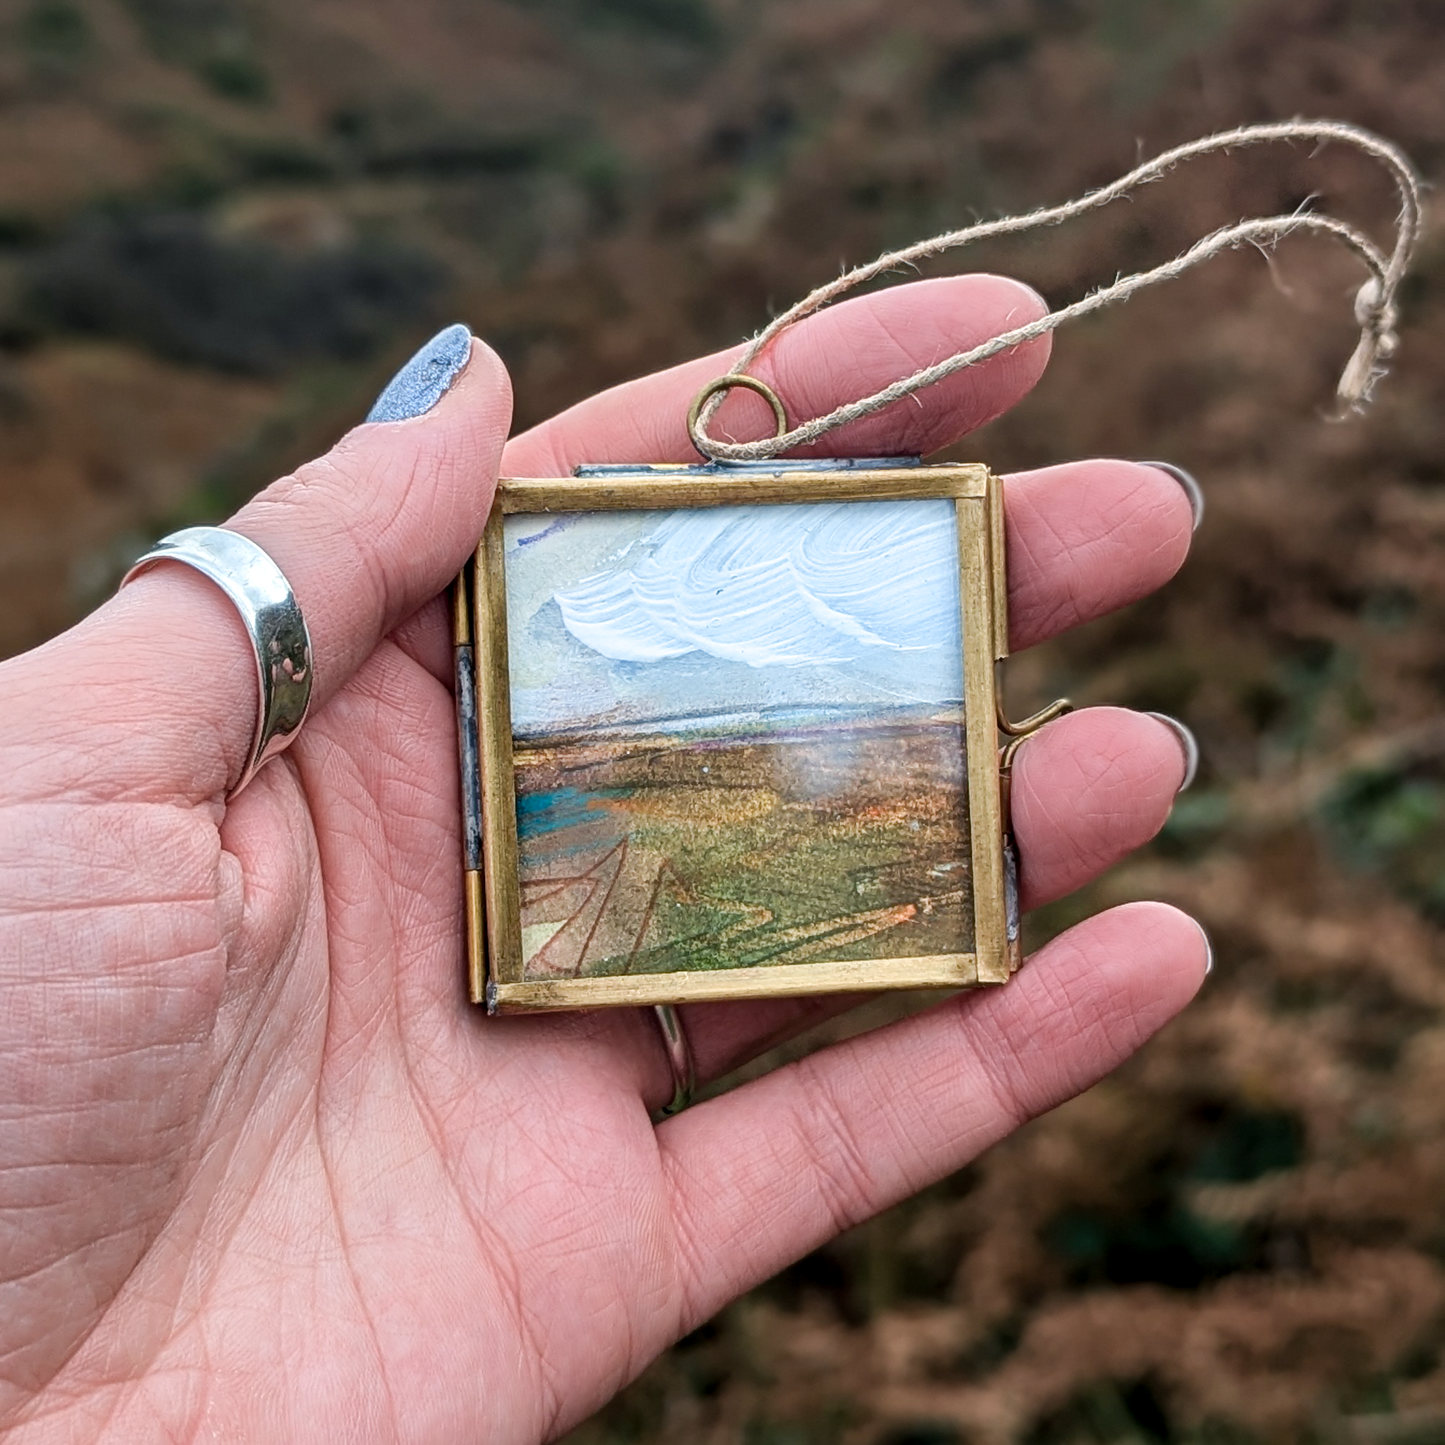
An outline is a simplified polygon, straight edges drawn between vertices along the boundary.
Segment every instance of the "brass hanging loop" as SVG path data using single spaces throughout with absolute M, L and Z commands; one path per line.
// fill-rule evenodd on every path
M 777 393 L 766 383 L 751 375 L 730 373 L 712 380 L 698 392 L 690 407 L 686 424 L 689 437 L 697 451 L 708 461 L 718 460 L 710 449 L 711 443 L 702 429 L 703 411 L 713 399 L 736 387 L 749 390 L 763 398 L 771 408 L 776 426 L 775 439 L 785 435 L 789 429 L 786 411 Z M 708 410 L 710 416 L 715 407 Z

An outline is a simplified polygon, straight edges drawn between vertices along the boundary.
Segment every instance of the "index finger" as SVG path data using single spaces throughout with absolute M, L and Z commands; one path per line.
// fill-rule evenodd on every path
M 821 415 L 946 356 L 1046 314 L 1044 300 L 1022 283 L 989 274 L 928 280 L 845 301 L 782 333 L 753 369 L 782 399 L 791 422 Z M 685 426 L 688 405 L 704 384 L 726 373 L 743 348 L 739 346 L 612 388 L 582 402 L 510 442 L 503 457 L 504 472 L 518 476 L 566 476 L 580 463 L 677 462 L 698 460 Z M 959 373 L 918 395 L 831 433 L 799 455 L 818 456 L 912 455 L 932 452 L 1001 414 L 1027 394 L 1042 374 L 1049 355 L 1049 337 L 1043 337 Z M 757 397 L 736 391 L 727 397 L 711 427 L 715 435 L 747 440 L 770 434 L 773 423 L 768 407 Z

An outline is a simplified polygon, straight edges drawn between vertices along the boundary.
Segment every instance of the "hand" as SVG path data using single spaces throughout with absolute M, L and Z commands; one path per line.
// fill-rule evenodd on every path
M 1087 921 L 1044 948 L 1009 987 L 957 997 L 905 1022 L 819 1053 L 653 1128 L 648 1115 L 672 1090 L 650 1010 L 491 1020 L 462 1001 L 456 760 L 444 589 L 482 530 L 497 473 L 564 476 L 577 461 L 687 460 L 686 404 L 729 358 L 711 357 L 604 393 L 504 446 L 508 384 L 496 357 L 478 342 L 461 377 L 428 415 L 356 428 L 325 457 L 266 490 L 232 521 L 272 554 L 292 582 L 313 631 L 318 695 L 299 742 L 227 807 L 255 718 L 253 654 L 229 602 L 181 566 L 157 567 L 64 637 L 0 667 L 0 1416 L 18 1440 L 91 1437 L 539 1441 L 575 1423 L 726 1301 L 834 1234 L 939 1177 L 1116 1065 L 1193 996 L 1206 968 L 1206 943 L 1187 917 L 1162 905 L 1130 905 Z M 1142 465 L 1098 460 L 1008 479 L 1012 640 L 1020 648 L 1143 595 L 1172 575 L 1187 551 L 1191 508 L 1173 479 Z M 1021 752 L 1014 793 L 1027 904 L 1067 893 L 1158 830 L 1184 770 L 1173 733 L 1149 717 L 1100 708 L 1058 722 Z M 759 373 L 809 416 L 1037 312 L 1034 293 L 992 277 L 920 283 L 843 304 L 783 336 Z M 1010 406 L 1034 384 L 1048 356 L 1043 342 L 985 364 L 834 438 L 838 455 L 933 451 Z M 816 1000 L 692 1007 L 683 1012 L 703 1078 L 719 1075 L 848 1002 Z M 732 396 L 717 425 L 744 435 L 757 399 Z

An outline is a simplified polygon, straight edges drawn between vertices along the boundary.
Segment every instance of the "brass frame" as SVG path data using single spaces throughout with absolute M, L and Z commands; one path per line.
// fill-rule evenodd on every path
M 996 663 L 1007 654 L 1007 602 L 1001 485 L 983 465 L 963 464 L 879 468 L 795 469 L 780 461 L 775 471 L 752 472 L 661 466 L 566 479 L 503 479 L 477 554 L 454 591 L 454 614 L 459 670 L 474 657 L 476 750 L 481 783 L 464 776 L 463 787 L 465 829 L 482 847 L 467 846 L 465 893 L 470 996 L 494 1013 L 606 1006 L 631 1006 L 881 989 L 945 988 L 1005 982 L 1018 965 L 1017 927 L 1010 929 L 1005 889 L 1005 819 L 998 757 Z M 926 957 L 795 964 L 659 974 L 528 981 L 522 978 L 521 924 L 502 527 L 505 515 L 813 502 L 884 499 L 953 499 L 957 516 L 963 649 L 964 703 L 974 914 L 974 953 Z M 467 709 L 461 708 L 464 774 L 468 765 Z

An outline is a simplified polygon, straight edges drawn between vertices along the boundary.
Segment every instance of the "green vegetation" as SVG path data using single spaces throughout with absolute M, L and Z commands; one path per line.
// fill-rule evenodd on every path
M 1344 777 L 1322 804 L 1321 817 L 1332 847 L 1353 866 L 1379 872 L 1393 890 L 1445 922 L 1445 780 L 1398 767 L 1355 772 Z
M 20 37 L 23 45 L 34 55 L 49 59 L 74 60 L 87 54 L 93 43 L 92 29 L 84 11 L 69 0 L 36 0 L 22 15 L 20 23 Z
M 255 46 L 252 8 L 235 0 L 124 0 L 155 55 L 166 62 L 193 70 L 218 96 L 246 105 L 263 104 L 271 98 L 271 83 Z
M 138 344 L 164 357 L 244 373 L 273 375 L 314 359 L 360 359 L 372 353 L 400 323 L 431 316 L 443 281 L 438 265 L 425 255 L 392 245 L 365 241 L 298 256 L 262 241 L 222 238 L 193 213 L 143 214 L 88 218 L 26 265 L 21 315 L 40 333 L 60 332 L 102 336 Z
M 271 85 L 267 74 L 254 56 L 244 53 L 216 53 L 205 56 L 198 62 L 198 71 L 216 93 L 229 99 L 248 104 L 261 104 L 271 98 Z
M 598 30 L 614 30 L 642 37 L 659 38 L 699 45 L 715 42 L 721 35 L 721 26 L 708 0 L 511 0 L 515 4 L 547 14 L 559 25 Z

